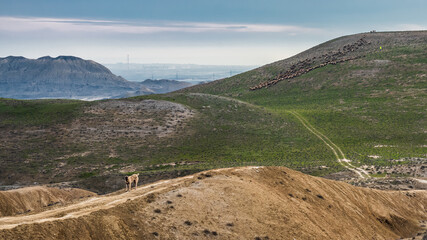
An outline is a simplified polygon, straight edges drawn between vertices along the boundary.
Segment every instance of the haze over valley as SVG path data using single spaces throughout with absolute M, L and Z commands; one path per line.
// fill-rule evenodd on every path
M 256 68 L 255 66 L 217 65 L 208 65 L 186 64 L 136 64 L 118 63 L 116 64 L 104 64 L 115 74 L 121 76 L 130 81 L 140 81 L 148 79 L 168 79 L 188 82 L 194 84 L 202 83 L 233 76 L 252 69 Z

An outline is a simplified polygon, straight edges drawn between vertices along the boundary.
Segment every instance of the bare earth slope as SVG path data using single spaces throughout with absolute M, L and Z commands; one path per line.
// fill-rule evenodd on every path
M 122 191 L 109 195 L 96 197 L 74 204 L 63 207 L 59 207 L 36 214 L 0 218 L 0 239 L 184 239 L 294 239 L 393 239 L 401 237 L 412 237 L 419 229 L 419 222 L 427 219 L 427 191 L 398 192 L 392 191 L 382 191 L 355 187 L 345 183 L 310 176 L 282 167 L 244 167 L 213 170 L 181 178 L 157 182 L 126 193 Z
M 91 197 L 95 195 L 94 193 L 80 189 L 62 189 L 37 186 L 33 187 L 29 187 L 16 190 L 0 191 L 0 217 L 6 216 L 10 216 L 19 214 L 40 211 L 44 208 L 56 205 L 60 205 L 72 202 L 72 201 L 86 197 Z

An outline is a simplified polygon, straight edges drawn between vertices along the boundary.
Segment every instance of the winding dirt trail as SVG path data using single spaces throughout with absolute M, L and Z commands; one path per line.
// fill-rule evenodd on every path
M 294 111 L 289 111 L 289 113 L 290 113 L 296 117 L 303 125 L 306 128 L 312 133 L 316 136 L 328 146 L 333 152 L 336 157 L 337 161 L 343 166 L 349 170 L 352 171 L 358 175 L 361 179 L 370 178 L 370 176 L 368 172 L 351 164 L 351 160 L 347 159 L 344 154 L 342 150 L 326 136 L 317 130 L 303 117 L 298 113 Z
M 303 126 L 316 136 L 328 146 L 333 152 L 338 162 L 347 169 L 355 173 L 362 179 L 371 178 L 368 172 L 351 164 L 351 160 L 347 159 L 345 155 L 341 149 L 326 136 L 313 127 L 305 118 L 298 113 L 294 111 L 288 111 L 293 115 L 303 124 Z M 209 97 L 221 99 L 238 103 L 253 107 L 260 107 L 247 102 L 236 99 L 228 97 L 209 94 L 199 93 L 191 93 L 191 95 Z

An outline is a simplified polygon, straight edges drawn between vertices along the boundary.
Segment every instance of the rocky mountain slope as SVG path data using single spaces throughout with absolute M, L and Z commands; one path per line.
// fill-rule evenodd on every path
M 427 195 L 425 191 L 410 191 L 406 192 L 384 191 L 355 187 L 345 183 L 310 176 L 282 167 L 244 167 L 212 170 L 185 177 L 162 181 L 140 187 L 129 192 L 120 191 L 109 195 L 94 197 L 73 204 L 45 207 L 43 212 L 0 218 L 0 239 L 68 239 L 77 237 L 81 239 L 394 239 L 404 237 L 416 237 L 420 240 L 425 228 L 425 222 L 427 215 Z M 23 196 L 32 194 L 22 189 Z M 33 194 L 35 202 L 38 197 Z
M 39 98 L 100 98 L 117 95 L 122 93 L 139 89 L 139 85 L 128 81 L 120 77 L 114 75 L 105 67 L 93 61 L 80 59 L 80 58 L 69 56 L 60 56 L 56 58 L 46 57 L 42 57 L 38 59 L 28 59 L 21 57 L 8 57 L 0 59 L 0 96 L 8 98 L 30 99 Z
M 11 56 L 4 58 L 0 58 L 0 97 L 7 98 L 27 99 L 48 98 L 91 99 L 98 99 L 116 97 L 125 97 L 157 93 L 163 93 L 185 87 L 191 84 L 174 81 L 162 81 L 156 82 L 150 81 L 146 84 L 137 82 L 130 82 L 119 76 L 114 75 L 111 71 L 102 65 L 93 61 L 71 56 L 61 56 L 54 58 L 48 56 L 35 59 L 27 59 L 23 57 L 16 57 Z

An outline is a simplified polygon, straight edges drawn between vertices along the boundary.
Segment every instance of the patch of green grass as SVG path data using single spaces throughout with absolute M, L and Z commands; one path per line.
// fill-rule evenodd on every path
M 99 175 L 97 174 L 99 173 L 95 172 L 91 171 L 93 172 L 84 172 L 80 173 L 78 177 L 80 178 L 84 178 L 82 179 L 93 177 Z
M 238 103 L 231 99 L 217 97 L 210 95 L 176 94 L 153 96 L 144 96 L 133 99 L 142 99 L 151 98 L 172 101 L 187 105 L 198 112 L 197 116 L 189 124 L 187 133 L 165 140 L 164 144 L 159 144 L 156 149 L 144 149 L 152 153 L 145 152 L 144 155 L 149 155 L 149 164 L 186 161 L 190 162 L 196 161 L 208 164 L 211 168 L 218 167 L 253 165 L 281 165 L 296 168 L 301 168 L 319 163 L 329 166 L 336 166 L 333 155 L 319 140 L 309 134 L 299 125 L 286 119 L 278 114 L 273 113 L 259 107 Z M 201 163 L 193 166 L 200 167 Z
M 374 173 L 376 174 L 371 174 L 371 177 L 379 178 L 383 178 L 386 177 L 387 173 Z
M 73 100 L 22 100 L 0 99 L 0 126 L 29 126 L 51 125 L 55 123 L 62 123 L 67 122 L 77 116 L 79 110 L 85 102 Z
M 226 96 L 232 96 L 249 103 L 262 107 L 267 111 L 281 117 L 287 121 L 298 121 L 287 113 L 290 110 L 296 111 L 302 115 L 318 130 L 327 136 L 343 150 L 347 158 L 351 159 L 358 165 L 364 164 L 385 166 L 398 163 L 392 160 L 408 157 L 425 157 L 425 137 L 426 117 L 425 113 L 427 92 L 426 78 L 427 70 L 427 49 L 426 45 L 405 47 L 387 47 L 384 51 L 372 53 L 363 58 L 354 61 L 323 67 L 310 72 L 294 79 L 289 82 L 283 81 L 267 89 L 252 91 L 245 89 L 237 89 L 231 82 L 253 82 L 253 74 L 260 76 L 256 71 L 215 83 L 214 87 L 207 85 L 205 90 L 201 85 L 196 91 L 220 94 Z M 265 76 L 272 76 L 276 71 L 264 67 Z M 324 146 L 320 145 L 313 145 L 312 153 Z M 380 155 L 381 159 L 372 159 L 368 155 Z M 394 147 L 375 147 L 379 145 L 386 145 Z M 374 60 L 386 60 L 378 63 Z M 262 82 L 269 79 L 265 79 L 256 81 Z M 298 146 L 293 147 L 300 150 Z M 236 90 L 241 92 L 236 94 Z

